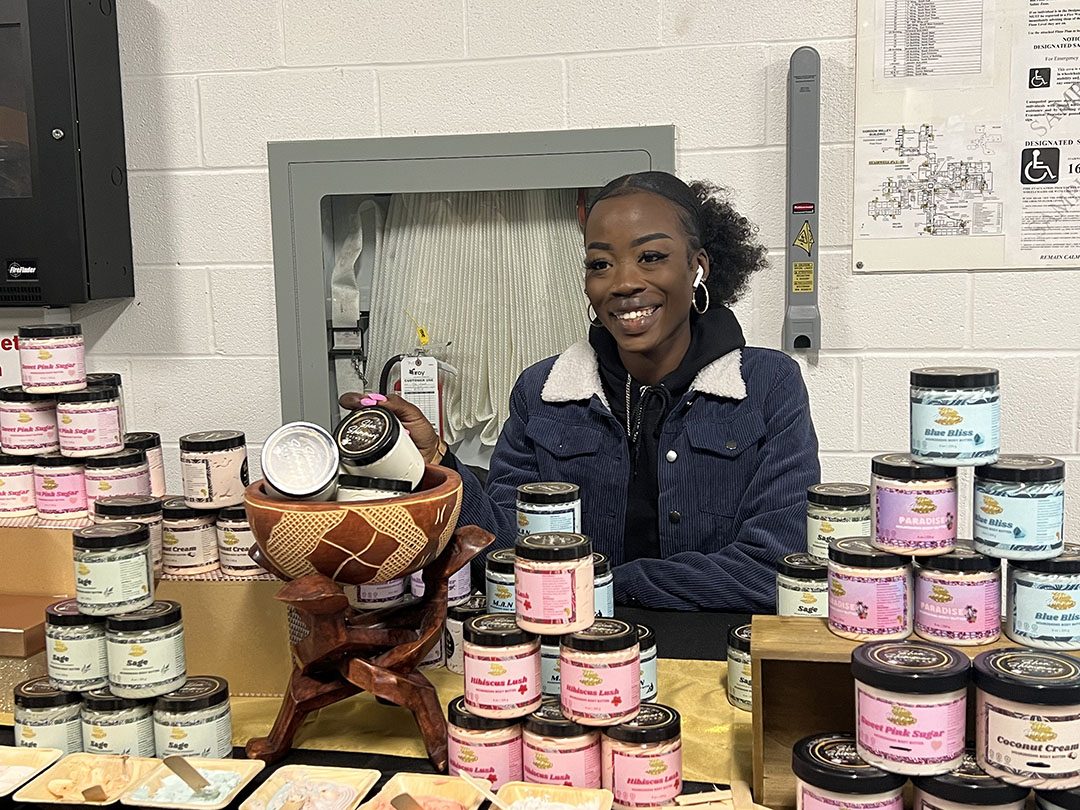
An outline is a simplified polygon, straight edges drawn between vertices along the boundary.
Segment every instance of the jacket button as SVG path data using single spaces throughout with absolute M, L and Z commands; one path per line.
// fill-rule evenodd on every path
M 678 511 L 674 510 L 669 513 L 669 519 L 672 524 L 678 524 L 681 520 L 681 515 Z
M 725 444 L 725 448 L 729 450 L 735 450 L 737 447 L 737 442 L 733 440 L 728 440 Z
M 671 463 L 675 462 L 677 460 L 678 456 L 677 452 L 673 450 L 669 450 L 666 454 L 666 460 Z

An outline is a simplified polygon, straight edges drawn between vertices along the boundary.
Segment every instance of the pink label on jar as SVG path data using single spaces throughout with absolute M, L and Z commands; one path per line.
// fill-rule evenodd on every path
M 84 474 L 80 471 L 49 471 L 40 473 L 35 472 L 35 497 L 39 514 L 46 516 L 62 517 L 69 514 L 86 511 L 87 505 Z
M 561 700 L 564 712 L 599 720 L 620 717 L 636 710 L 640 703 L 640 662 L 636 656 L 632 661 L 590 666 L 560 656 Z
M 92 408 L 76 410 L 66 410 L 63 405 L 58 405 L 58 431 L 59 441 L 62 451 L 109 451 L 121 449 L 123 445 L 119 409 L 117 405 L 103 404 Z
M 668 804 L 681 793 L 682 781 L 682 754 L 680 741 L 671 752 L 654 756 L 629 754 L 619 750 L 611 750 L 612 761 L 611 765 L 612 779 L 609 787 L 617 804 L 628 807 L 656 807 Z
M 82 339 L 51 343 L 40 345 L 22 338 L 19 352 L 22 383 L 24 387 L 57 386 L 85 383 L 86 379 L 84 356 L 84 343 Z
M 936 638 L 955 640 L 992 640 L 1000 634 L 1000 602 L 1001 594 L 1000 581 L 995 578 L 979 582 L 961 583 L 922 572 L 916 577 L 915 592 L 916 601 L 915 614 L 915 627 L 918 632 L 932 635 Z
M 448 734 L 448 756 L 449 772 L 451 776 L 464 773 L 489 782 L 492 790 L 496 790 L 507 782 L 522 780 L 522 750 L 520 737 L 501 742 L 474 742 L 460 738 L 451 730 Z
M 874 755 L 887 761 L 915 765 L 934 765 L 946 763 L 962 756 L 965 745 L 966 711 L 966 692 L 952 700 L 944 702 L 920 702 L 919 696 L 911 696 L 912 700 L 894 701 L 874 696 L 856 683 L 856 709 L 859 744 Z
M 524 773 L 525 781 L 538 784 L 559 785 L 598 790 L 601 786 L 601 748 L 598 736 L 593 742 L 576 748 L 567 747 L 556 750 L 546 750 L 535 747 L 527 738 L 523 741 L 524 759 Z
M 834 810 L 846 808 L 853 810 L 903 810 L 902 794 L 898 793 L 893 797 L 884 799 L 866 798 L 856 795 L 845 796 L 841 799 L 832 798 L 819 793 L 811 786 L 803 784 L 801 788 L 801 801 L 800 805 L 803 810 Z
M 20 403 L 16 405 L 0 405 L 0 444 L 6 449 L 32 450 L 42 454 L 54 451 L 58 448 L 58 439 L 55 403 Z
M 864 577 L 848 575 L 838 571 L 829 570 L 829 625 L 845 632 L 870 635 L 890 635 L 903 632 L 908 629 L 909 623 L 907 614 L 909 578 L 907 573 L 883 577 Z
M 954 545 L 957 537 L 957 492 L 955 487 L 947 490 L 913 489 L 900 489 L 876 484 L 874 528 L 876 540 L 890 548 L 917 550 L 948 548 Z
M 121 472 L 105 469 L 85 472 L 88 505 L 92 505 L 97 498 L 125 495 L 150 495 L 150 479 L 149 470 L 145 467 L 141 469 Z
M 31 468 L 26 468 L 26 471 L 11 472 L 0 475 L 0 515 L 15 512 L 22 512 L 35 506 L 34 490 L 34 476 Z
M 574 623 L 577 619 L 576 590 L 576 572 L 572 570 L 530 571 L 517 568 L 515 572 L 515 608 L 518 616 L 530 622 L 553 625 Z
M 540 695 L 540 658 L 539 649 L 513 657 L 476 655 L 467 649 L 464 653 L 465 689 L 464 694 L 467 708 L 493 711 L 525 709 L 535 703 Z

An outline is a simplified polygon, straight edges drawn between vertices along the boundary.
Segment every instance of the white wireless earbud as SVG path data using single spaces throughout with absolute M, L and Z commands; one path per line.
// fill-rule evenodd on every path
M 695 278 L 693 283 L 693 287 L 696 288 L 701 284 L 704 272 L 703 268 L 699 263 L 696 273 Z

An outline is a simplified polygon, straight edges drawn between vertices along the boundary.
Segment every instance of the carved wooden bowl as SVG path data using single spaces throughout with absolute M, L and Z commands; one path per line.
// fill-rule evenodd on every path
M 442 552 L 454 532 L 460 512 L 462 492 L 461 476 L 447 468 L 428 465 L 417 492 L 399 497 L 361 502 L 324 502 L 285 500 L 267 496 L 261 480 L 250 485 L 245 492 L 245 506 L 258 550 L 252 556 L 265 568 L 286 581 L 316 572 L 343 584 L 382 583 L 413 573 L 434 560 Z

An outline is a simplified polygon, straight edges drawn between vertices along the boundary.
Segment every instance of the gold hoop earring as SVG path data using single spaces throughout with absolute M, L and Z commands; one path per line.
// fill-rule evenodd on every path
M 700 315 L 705 314 L 709 309 L 711 302 L 710 295 L 707 287 L 704 283 L 694 284 L 692 298 L 693 306 L 696 312 Z M 705 297 L 705 301 L 704 306 L 699 306 L 697 293 L 699 289 L 704 291 Z

